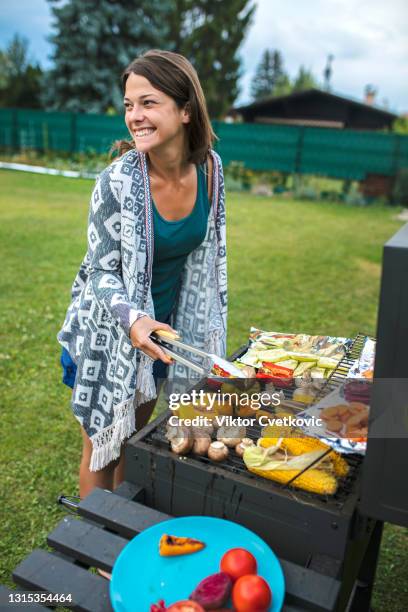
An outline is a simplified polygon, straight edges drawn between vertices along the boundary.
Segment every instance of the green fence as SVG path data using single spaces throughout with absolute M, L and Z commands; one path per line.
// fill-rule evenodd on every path
M 360 180 L 370 173 L 392 176 L 402 167 L 408 167 L 408 136 L 364 131 L 252 124 L 229 124 L 215 121 L 213 125 L 219 140 L 215 146 L 225 165 L 232 161 L 242 162 L 246 168 L 257 170 L 275 170 L 290 173 L 317 174 L 333 177 Z M 100 153 L 107 152 L 116 139 L 129 137 L 122 117 L 101 115 L 48 112 L 20 109 L 0 109 L 0 147 L 13 150 L 30 149 L 70 152 L 81 152 L 94 151 Z

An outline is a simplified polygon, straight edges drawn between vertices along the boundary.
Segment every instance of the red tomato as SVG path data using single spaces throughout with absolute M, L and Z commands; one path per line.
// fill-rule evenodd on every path
M 205 612 L 204 608 L 199 604 L 193 601 L 188 600 L 185 600 L 174 603 L 170 607 L 166 608 L 166 612 Z
M 247 575 L 239 578 L 234 584 L 232 592 L 232 602 L 237 612 L 267 612 L 272 602 L 272 594 L 268 584 L 263 578 L 257 575 Z
M 255 557 L 248 551 L 242 548 L 229 549 L 223 556 L 220 565 L 221 571 L 227 573 L 232 579 L 234 581 L 240 577 L 249 574 L 257 574 L 257 562 Z

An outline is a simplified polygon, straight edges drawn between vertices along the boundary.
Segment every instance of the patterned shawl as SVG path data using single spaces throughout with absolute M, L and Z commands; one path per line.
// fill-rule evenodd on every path
M 150 287 L 152 272 L 153 248 L 152 206 L 146 157 L 143 153 L 132 150 L 114 162 L 98 177 L 91 199 L 88 227 L 88 249 L 72 287 L 72 297 L 63 326 L 57 337 L 61 345 L 67 349 L 77 366 L 77 374 L 72 396 L 74 414 L 89 436 L 93 444 L 90 471 L 100 470 L 120 455 L 121 443 L 135 431 L 135 407 L 157 396 L 152 373 L 152 360 L 142 352 L 132 347 L 129 337 L 130 326 L 142 312 L 154 318 L 154 310 Z M 180 292 L 172 323 L 185 342 L 221 356 L 225 356 L 226 344 L 227 291 L 225 213 L 223 176 L 220 157 L 212 151 L 213 166 L 212 185 L 212 200 L 205 240 L 188 256 L 182 275 Z M 188 377 L 188 371 L 178 364 L 171 367 L 170 377 Z

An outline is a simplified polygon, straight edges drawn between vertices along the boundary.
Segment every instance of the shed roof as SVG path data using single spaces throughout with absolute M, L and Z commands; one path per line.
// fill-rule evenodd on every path
M 339 95 L 328 91 L 313 88 L 308 90 L 293 93 L 283 96 L 271 97 L 231 109 L 230 115 L 241 114 L 246 122 L 283 123 L 295 125 L 305 125 L 338 128 L 371 129 L 382 129 L 391 127 L 393 121 L 397 118 L 396 114 L 380 107 Z

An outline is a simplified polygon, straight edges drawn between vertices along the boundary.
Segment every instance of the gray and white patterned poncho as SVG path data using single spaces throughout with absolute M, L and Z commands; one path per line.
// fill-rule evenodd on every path
M 135 429 L 135 407 L 157 396 L 151 369 L 154 362 L 141 351 L 132 347 L 128 334 L 131 326 L 142 311 L 154 319 L 154 310 L 150 287 L 154 246 L 153 242 L 152 207 L 146 156 L 142 153 L 132 150 L 113 163 L 98 177 L 91 199 L 88 228 L 88 249 L 72 287 L 72 300 L 57 340 L 67 349 L 77 366 L 77 374 L 72 396 L 73 412 L 93 443 L 90 471 L 100 470 L 120 455 L 121 444 Z M 225 213 L 223 176 L 220 157 L 212 151 L 213 166 L 212 185 L 212 200 L 205 240 L 188 257 L 183 271 L 179 296 L 172 323 L 185 342 L 221 356 L 225 356 L 226 342 L 227 291 Z M 189 376 L 183 367 L 178 364 L 171 367 L 170 378 Z

